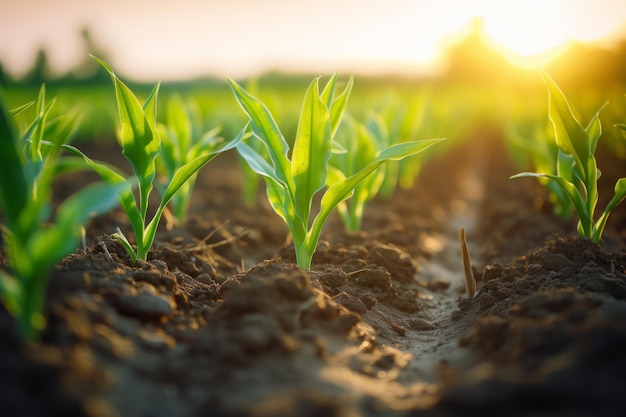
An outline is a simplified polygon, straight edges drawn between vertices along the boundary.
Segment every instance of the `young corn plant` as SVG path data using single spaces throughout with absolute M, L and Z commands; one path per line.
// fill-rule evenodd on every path
M 107 212 L 117 203 L 116 190 L 105 184 L 100 183 L 86 187 L 67 198 L 54 211 L 51 205 L 53 180 L 60 174 L 74 169 L 87 167 L 75 158 L 59 156 L 59 146 L 67 142 L 76 124 L 76 118 L 50 118 L 50 112 L 55 100 L 45 103 L 45 87 L 41 88 L 35 107 L 37 115 L 24 134 L 18 136 L 13 119 L 29 105 L 7 112 L 4 97 L 0 91 L 0 209 L 2 213 L 2 223 L 0 227 L 9 270 L 0 270 L 0 300 L 15 319 L 20 335 L 25 342 L 34 343 L 40 331 L 45 327 L 46 321 L 42 312 L 46 293 L 48 276 L 58 262 L 77 248 L 80 242 L 81 226 L 93 216 Z
M 507 127 L 506 132 L 507 144 L 515 155 L 528 156 L 530 163 L 536 172 L 554 175 L 558 175 L 558 167 L 562 167 L 560 171 L 562 177 L 570 182 L 574 183 L 573 170 L 564 168 L 572 165 L 571 156 L 560 151 L 555 141 L 552 126 L 536 120 L 516 123 L 515 128 L 511 125 Z M 564 219 L 570 219 L 574 212 L 572 204 L 558 182 L 543 177 L 537 179 L 547 190 L 549 199 L 554 209 L 554 213 Z
M 374 116 L 370 118 L 367 127 L 370 132 L 376 140 L 378 149 L 379 150 L 397 143 L 401 142 L 395 131 L 392 117 L 391 104 L 384 113 L 378 113 Z M 379 191 L 382 197 L 388 200 L 392 198 L 398 183 L 400 170 L 399 163 L 395 164 L 385 164 L 379 169 L 382 180 Z
M 364 124 L 350 118 L 342 134 L 337 135 L 337 142 L 347 151 L 331 155 L 327 183 L 330 185 L 345 178 L 356 174 L 367 166 L 388 143 L 388 133 L 386 121 L 381 114 L 375 114 Z M 377 169 L 355 186 L 352 197 L 339 203 L 336 208 L 347 231 L 356 231 L 361 229 L 366 205 L 377 195 L 389 174 L 395 174 L 398 170 L 390 171 L 383 165 Z M 410 157 L 426 149 L 437 142 L 424 142 L 424 147 L 412 153 Z
M 168 185 L 173 179 L 178 169 L 205 153 L 218 148 L 225 140 L 218 136 L 221 129 L 217 127 L 204 132 L 198 109 L 192 102 L 185 103 L 180 95 L 173 95 L 166 104 L 166 109 L 165 123 L 158 123 L 158 129 L 161 139 L 161 149 L 156 161 L 157 175 L 160 177 L 156 187 L 163 196 Z M 192 192 L 196 181 L 198 172 L 194 172 L 172 197 L 170 204 L 175 219 L 181 224 L 186 221 Z
M 406 108 L 401 108 L 398 115 L 399 120 L 394 128 L 395 134 L 402 140 L 424 134 L 428 112 L 430 111 L 431 106 L 427 98 L 423 96 L 416 96 L 409 104 Z M 420 154 L 406 158 L 399 163 L 398 172 L 398 185 L 403 189 L 411 189 L 414 185 L 419 175 L 422 168 L 424 159 L 428 157 L 425 152 Z M 434 117 L 430 117 L 431 123 Z
M 290 126 L 281 125 L 282 132 L 289 131 L 294 131 L 298 127 L 293 125 L 293 119 L 297 119 L 297 115 L 294 116 L 294 106 L 290 97 L 285 101 L 285 93 L 291 90 L 283 90 L 281 96 L 276 92 L 261 92 L 259 80 L 254 78 L 247 81 L 244 89 L 250 94 L 261 100 L 269 110 L 275 118 L 290 121 Z M 240 169 L 242 176 L 242 186 L 243 200 L 245 205 L 250 208 L 254 207 L 257 203 L 259 189 L 263 177 L 253 170 L 241 155 L 237 155 Z M 266 146 L 260 141 L 256 140 L 246 141 L 247 145 L 252 147 L 257 154 L 261 155 L 265 160 L 269 157 Z
M 420 136 L 437 137 L 440 132 L 436 132 L 432 127 L 441 116 L 435 114 L 431 101 L 423 92 L 400 101 L 397 97 L 382 106 L 377 115 L 369 122 L 368 126 L 379 140 L 382 147 L 411 140 Z M 429 148 L 403 159 L 396 164 L 386 164 L 381 170 L 385 171 L 384 180 L 379 193 L 383 198 L 388 199 L 392 198 L 398 186 L 403 189 L 408 190 L 415 184 L 424 163 L 428 158 L 430 153 L 435 150 L 440 150 L 439 146 Z M 448 127 L 446 131 L 452 130 Z
M 242 182 L 242 187 L 244 204 L 249 208 L 254 207 L 257 202 L 257 198 L 261 177 L 256 171 L 255 172 L 242 156 L 238 153 L 239 164 L 243 179 Z M 251 147 L 253 151 L 264 159 L 270 158 L 267 152 L 267 149 L 261 141 L 255 140 L 247 141 L 247 145 Z
M 332 154 L 329 163 L 327 184 L 332 184 L 357 173 L 375 158 L 381 147 L 380 138 L 365 125 L 350 117 L 337 136 L 337 142 L 347 151 L 339 153 Z M 386 171 L 380 167 L 360 182 L 355 188 L 351 198 L 340 202 L 337 206 L 337 211 L 346 231 L 356 231 L 361 229 L 365 206 L 375 197 L 384 181 Z M 370 120 L 374 125 L 380 120 Z
M 329 161 L 333 152 L 346 151 L 332 141 L 340 124 L 352 86 L 352 78 L 340 94 L 335 94 L 337 76 L 333 75 L 320 93 L 319 88 L 319 77 L 313 80 L 306 91 L 300 114 L 295 140 L 291 149 L 269 110 L 262 102 L 247 92 L 233 80 L 228 79 L 236 99 L 249 118 L 252 136 L 237 145 L 237 150 L 255 172 L 264 177 L 266 184 L 266 195 L 275 212 L 284 220 L 291 234 L 296 254 L 297 264 L 304 269 L 310 269 L 312 258 L 317 246 L 323 226 L 334 208 L 353 194 L 355 187 L 388 160 L 397 160 L 412 154 L 437 141 L 423 141 L 402 143 L 383 149 L 358 172 L 347 177 L 336 177 L 329 181 Z M 267 158 L 255 151 L 253 147 L 247 144 L 247 140 L 257 140 L 262 142 L 267 150 Z M 317 214 L 312 215 L 312 205 L 315 195 L 326 187 L 325 191 L 321 197 Z
M 418 121 L 419 117 L 407 117 L 407 109 L 399 103 L 397 97 L 383 105 L 376 115 L 369 119 L 368 128 L 376 138 L 380 148 L 385 147 L 408 140 L 413 135 L 407 134 L 405 121 Z M 421 165 L 414 160 L 419 156 L 412 155 L 395 164 L 386 164 L 379 170 L 384 172 L 380 175 L 384 178 L 380 188 L 380 195 L 385 199 L 391 199 L 396 191 L 397 187 L 403 180 L 406 184 L 407 172 L 407 167 L 414 169 Z
M 540 73 L 547 87 L 549 95 L 549 117 L 554 129 L 554 138 L 559 150 L 559 156 L 556 161 L 556 174 L 531 172 L 523 172 L 510 178 L 529 177 L 545 178 L 557 184 L 561 189 L 578 214 L 579 218 L 577 229 L 580 235 L 591 240 L 596 244 L 600 241 L 608 218 L 613 209 L 626 197 L 626 178 L 620 178 L 616 183 L 614 189 L 614 195 L 605 208 L 598 220 L 593 220 L 598 198 L 597 182 L 599 175 L 596 160 L 594 156 L 598 140 L 602 132 L 599 116 L 600 109 L 594 116 L 587 126 L 583 126 L 575 116 L 564 94 L 558 86 L 544 71 Z
M 203 148 L 198 150 L 198 155 L 183 163 L 172 172 L 171 177 L 161 196 L 160 203 L 151 219 L 148 215 L 148 203 L 156 174 L 156 158 L 162 148 L 156 121 L 156 109 L 159 84 L 156 85 L 143 105 L 129 88 L 122 82 L 105 62 L 97 58 L 93 57 L 111 76 L 115 90 L 121 126 L 120 140 L 123 154 L 131 166 L 138 185 L 138 199 L 129 188 L 118 193 L 118 198 L 130 221 L 135 236 L 136 250 L 132 247 L 128 239 L 119 231 L 111 236 L 122 244 L 134 263 L 138 260 L 145 260 L 154 241 L 160 220 L 167 205 L 179 190 L 204 166 L 215 157 L 221 153 L 236 146 L 245 132 L 246 127 L 233 139 L 207 149 Z M 66 148 L 81 156 L 90 167 L 107 183 L 113 185 L 128 182 L 124 174 L 110 165 L 92 160 L 76 148 L 67 145 Z

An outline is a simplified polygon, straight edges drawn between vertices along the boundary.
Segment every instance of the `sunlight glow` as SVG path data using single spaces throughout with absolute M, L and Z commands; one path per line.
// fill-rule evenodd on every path
M 490 45 L 500 52 L 514 64 L 524 67 L 536 67 L 543 66 L 560 53 L 573 41 L 596 41 L 610 35 L 615 26 L 609 20 L 615 20 L 615 16 L 610 16 L 609 12 L 601 19 L 597 18 L 592 19 L 582 13 L 596 11 L 593 4 L 588 5 L 589 10 L 578 10 L 574 12 L 570 1 L 562 0 L 527 0 L 523 2 L 515 2 L 487 1 L 481 15 L 484 23 L 484 32 Z M 598 2 L 595 6 L 599 7 L 603 4 Z
M 436 74 L 444 66 L 445 48 L 467 34 L 474 18 L 482 18 L 485 41 L 515 64 L 528 67 L 542 65 L 557 55 L 571 41 L 593 41 L 625 34 L 616 32 L 626 24 L 626 0 L 528 0 L 520 1 L 484 0 L 440 0 L 433 2 L 410 0 L 388 0 L 384 2 L 364 2 L 360 0 L 316 0 L 314 8 L 308 2 L 293 0 L 213 0 L 209 2 L 196 0 L 165 0 L 156 2 L 147 0 L 98 2 L 73 0 L 21 0 L 4 9 L 0 16 L 0 61 L 9 73 L 22 74 L 30 68 L 38 47 L 46 49 L 53 74 L 62 74 L 85 60 L 88 53 L 81 42 L 80 31 L 87 26 L 97 45 L 110 53 L 112 63 L 122 73 L 132 78 L 157 80 L 178 79 L 205 74 L 239 77 L 271 70 L 320 72 Z

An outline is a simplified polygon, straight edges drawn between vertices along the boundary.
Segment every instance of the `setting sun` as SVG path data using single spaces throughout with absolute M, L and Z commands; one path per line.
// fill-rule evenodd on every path
M 554 1 L 531 0 L 523 2 L 488 2 L 481 15 L 484 25 L 483 30 L 489 44 L 509 59 L 512 63 L 524 67 L 539 67 L 544 65 L 565 49 L 571 41 L 596 41 L 610 36 L 615 29 L 614 21 L 622 18 L 602 8 L 603 3 L 598 2 L 593 9 L 588 5 L 575 13 L 572 8 L 572 2 L 558 0 Z M 588 17 L 585 13 L 593 11 L 598 16 L 593 19 Z

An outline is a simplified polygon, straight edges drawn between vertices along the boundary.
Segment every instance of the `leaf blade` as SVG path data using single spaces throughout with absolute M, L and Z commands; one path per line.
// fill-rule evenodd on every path
M 0 206 L 7 217 L 9 224 L 15 224 L 20 214 L 27 202 L 29 191 L 29 187 L 21 160 L 17 151 L 17 136 L 11 123 L 7 111 L 3 92 L 0 90 L 0 136 L 3 140 L 0 140 Z
M 145 109 L 131 90 L 120 80 L 112 69 L 103 61 L 96 57 L 92 56 L 110 75 L 114 85 L 119 118 L 122 127 L 121 132 L 121 140 L 124 156 L 131 164 L 133 171 L 139 182 L 139 192 L 140 196 L 139 207 L 140 212 L 144 218 L 147 212 L 148 198 L 153 186 L 153 181 L 156 174 L 155 159 L 160 149 L 160 140 L 156 128 L 156 101 L 160 84 L 155 86 L 145 104 Z
M 380 152 L 375 160 L 370 163 L 357 173 L 338 182 L 329 187 L 323 196 L 320 205 L 320 211 L 313 221 L 307 240 L 309 246 L 316 244 L 322 229 L 324 223 L 334 208 L 342 201 L 349 197 L 353 193 L 356 186 L 388 160 L 399 160 L 403 158 L 420 152 L 444 140 L 443 138 L 435 139 L 406 142 L 400 143 L 387 148 Z
M 267 107 L 258 99 L 250 94 L 232 79 L 228 78 L 228 81 L 238 103 L 250 119 L 250 125 L 253 133 L 266 144 L 273 167 L 275 177 L 288 186 L 291 193 L 293 190 L 293 184 L 289 175 L 289 161 L 287 157 L 289 147 L 271 113 Z
M 556 143 L 562 151 L 574 157 L 577 165 L 582 172 L 583 180 L 587 183 L 589 176 L 589 168 L 588 163 L 590 155 L 590 146 L 586 130 L 576 118 L 563 92 L 547 73 L 541 70 L 540 74 L 549 91 L 549 117 L 553 125 Z
M 312 200 L 315 193 L 325 186 L 327 171 L 327 164 L 331 154 L 331 140 L 328 109 L 318 94 L 318 78 L 312 82 L 307 90 L 300 115 L 291 163 L 291 174 L 295 188 L 295 198 L 294 203 L 296 215 L 301 218 L 304 224 L 308 224 Z

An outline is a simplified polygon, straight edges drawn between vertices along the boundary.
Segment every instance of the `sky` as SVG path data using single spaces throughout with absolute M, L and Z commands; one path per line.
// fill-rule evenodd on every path
M 87 26 L 94 41 L 105 51 L 117 73 L 139 80 L 172 80 L 203 75 L 245 77 L 269 70 L 327 73 L 426 73 L 436 71 L 440 62 L 442 47 L 459 38 L 477 16 L 483 19 L 485 33 L 499 46 L 524 57 L 550 53 L 568 40 L 593 41 L 619 36 L 626 38 L 626 0 L 319 0 L 313 1 L 289 0 L 0 0 L 0 61 L 11 74 L 20 74 L 32 65 L 37 50 L 44 47 L 55 73 L 66 72 L 85 59 L 88 53 L 79 33 Z

